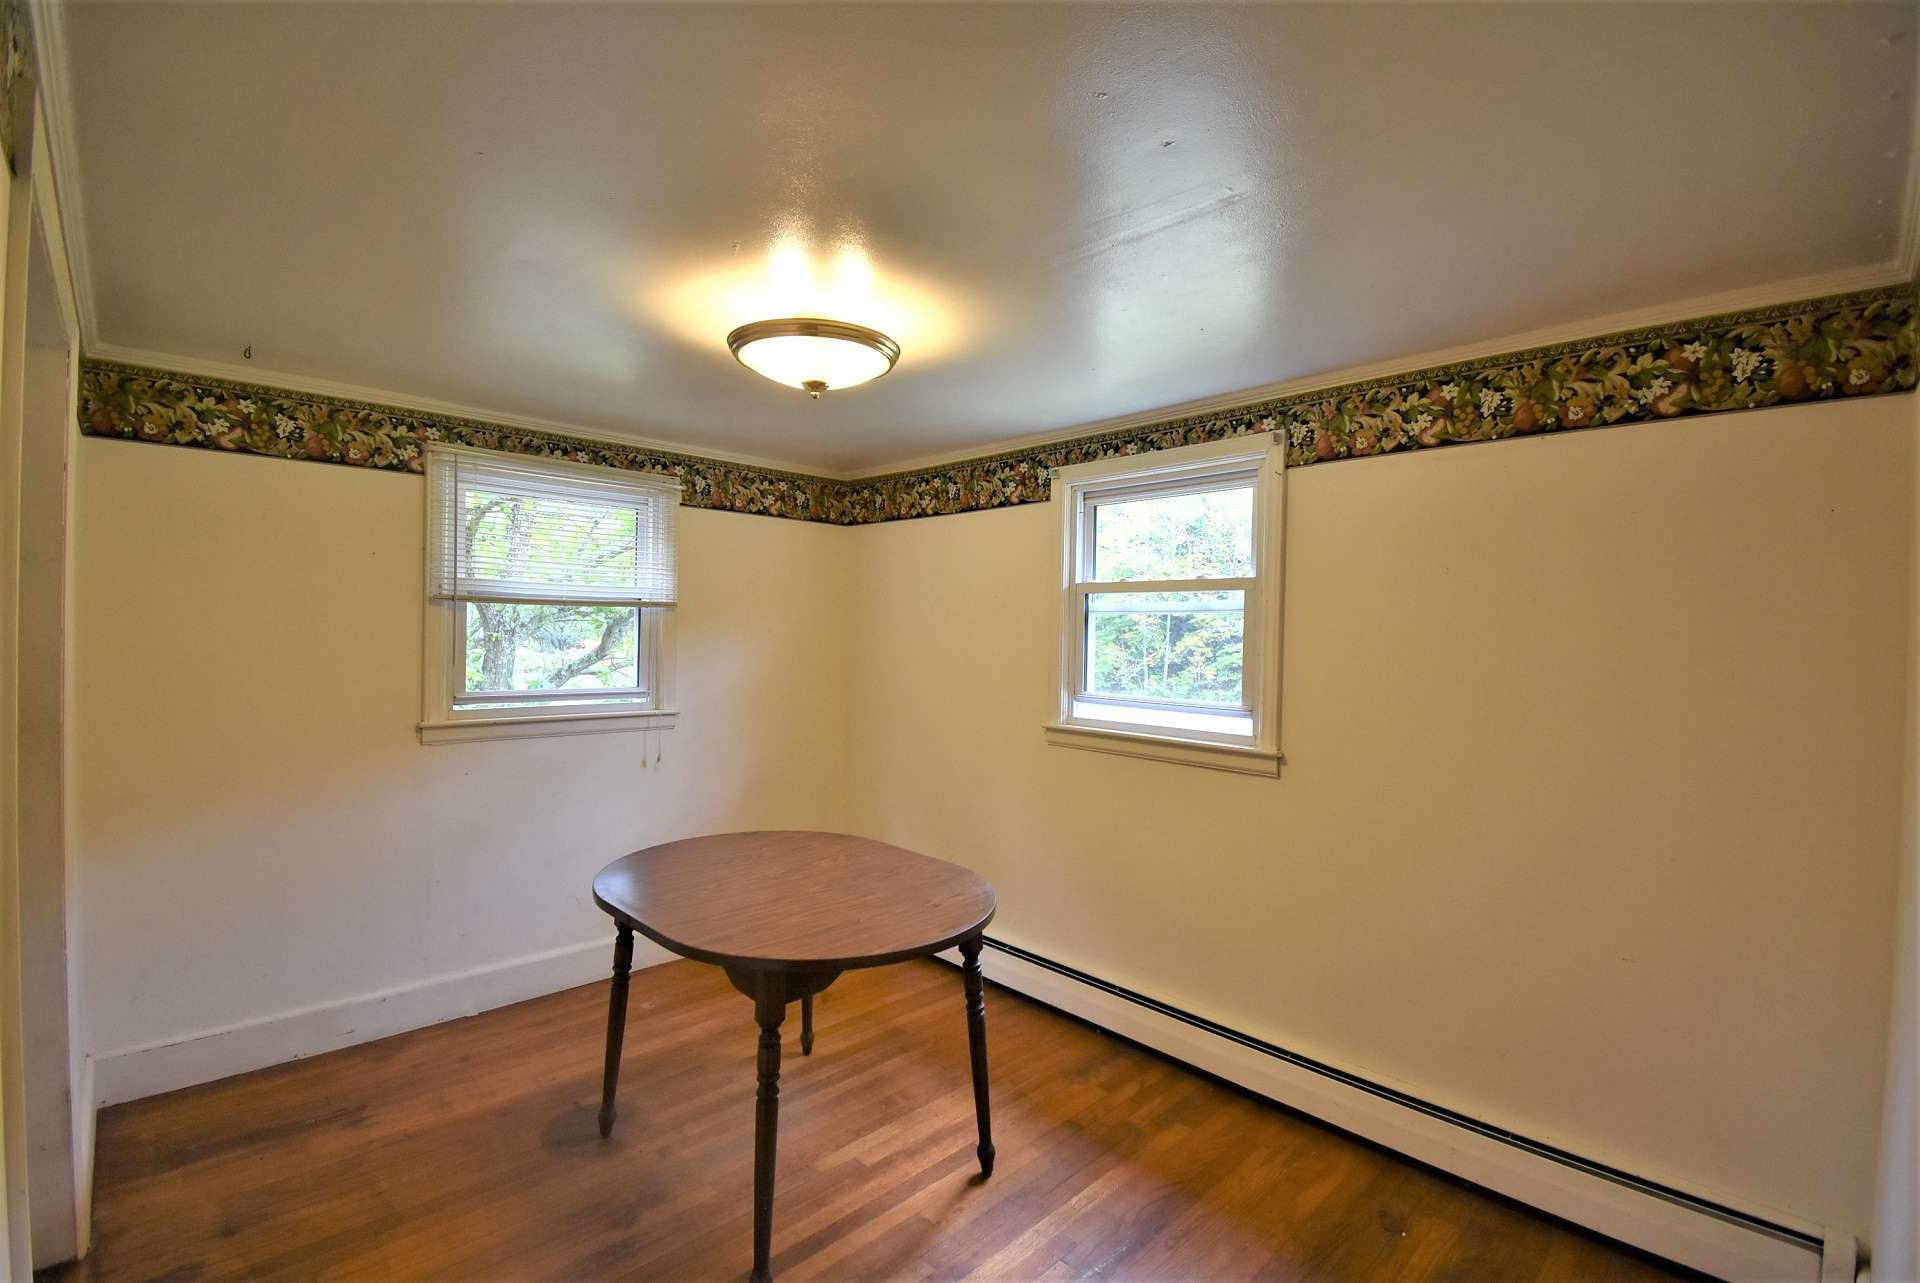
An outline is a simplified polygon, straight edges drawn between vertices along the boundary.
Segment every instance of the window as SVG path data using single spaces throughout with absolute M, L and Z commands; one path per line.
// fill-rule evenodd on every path
M 675 527 L 680 485 L 670 478 L 551 460 L 435 445 L 428 449 L 426 680 L 422 742 L 669 727 L 675 715 L 664 707 L 660 678 L 664 617 L 676 598 Z
M 1277 729 L 1280 503 L 1283 457 L 1268 434 L 1062 468 L 1055 473 L 1055 502 L 1061 506 L 1064 540 L 1058 716 L 1046 726 L 1052 743 L 1270 775 L 1278 773 Z

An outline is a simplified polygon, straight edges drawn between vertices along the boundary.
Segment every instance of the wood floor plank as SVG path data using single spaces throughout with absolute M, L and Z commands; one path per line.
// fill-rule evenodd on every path
M 961 978 L 952 968 L 926 962 L 848 974 L 817 999 L 815 1054 L 799 1057 L 793 1021 L 784 1062 L 773 1268 L 786 1280 L 1044 1280 L 1050 1283 L 1255 1279 L 1655 1283 L 1697 1277 L 1409 1163 L 996 988 L 988 996 L 998 1162 L 993 1179 L 978 1180 Z M 60 1283 L 244 1280 L 740 1280 L 749 1267 L 755 1028 L 750 1007 L 714 968 L 680 961 L 634 973 L 618 1123 L 607 1141 L 595 1129 L 607 985 L 595 984 L 413 1033 L 104 1111 L 99 1121 L 93 1254 L 53 1276 Z

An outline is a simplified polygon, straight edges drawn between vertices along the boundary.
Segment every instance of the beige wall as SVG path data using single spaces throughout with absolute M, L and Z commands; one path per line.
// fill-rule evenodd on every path
M 681 524 L 684 601 L 673 621 L 683 719 L 658 737 L 665 760 L 642 769 L 648 736 L 622 734 L 422 747 L 418 742 L 424 484 L 415 477 L 87 439 L 78 444 L 75 825 L 85 929 L 90 1049 L 98 1057 L 612 936 L 589 897 L 591 874 L 624 851 L 693 832 L 761 826 L 836 827 L 844 817 L 846 530 L 687 510 Z M 594 953 L 581 980 L 605 971 L 605 954 Z
M 683 719 L 654 770 L 637 735 L 420 747 L 413 731 L 419 708 L 421 482 L 410 477 L 89 439 L 77 447 L 74 807 L 90 1048 L 100 1056 L 600 939 L 587 881 L 614 854 L 687 832 L 766 825 L 851 828 L 973 864 L 998 884 L 1003 938 L 1424 1097 L 1638 1173 L 1754 1207 L 1864 1231 L 1870 1219 L 1900 798 L 1911 540 L 1914 401 L 1885 398 L 1302 469 L 1289 478 L 1282 779 L 1263 780 L 1045 746 L 1057 522 L 1047 505 L 846 530 L 694 510 L 683 515 L 684 603 L 675 617 Z
M 1920 1280 L 1920 948 L 1915 937 L 1920 936 L 1920 509 L 1918 505 L 1910 537 L 1915 553 L 1908 625 L 1907 738 L 1898 893 L 1896 897 L 1896 942 L 1886 1082 L 1883 1110 L 1877 1211 L 1872 1255 L 1873 1277 L 1883 1283 Z M 1915 449 L 1914 494 L 1920 495 L 1920 449 Z M 1915 428 L 1920 430 L 1920 398 L 1913 398 Z
M 68 894 L 69 854 L 66 842 L 65 741 L 68 456 L 77 432 L 74 420 L 71 358 L 67 347 L 29 343 L 25 350 L 25 414 L 23 419 L 18 650 L 21 675 L 17 701 L 21 746 L 18 776 L 21 948 L 33 1257 L 39 1267 L 78 1256 L 76 1140 L 80 1130 L 70 1032 L 72 929 L 78 906 Z M 29 306 L 52 303 L 29 292 Z
M 31 1271 L 26 1161 L 28 1146 L 25 1119 L 23 1005 L 20 944 L 18 837 L 15 823 L 19 737 L 17 697 L 18 657 L 17 649 L 19 522 L 24 378 L 13 376 L 24 367 L 24 312 L 27 252 L 27 180 L 0 174 L 0 331 L 0 1277 L 26 1277 Z
M 1289 762 L 1278 782 L 1047 746 L 1058 520 L 1044 505 L 856 530 L 851 819 L 853 829 L 977 866 L 998 885 L 1003 939 L 1534 1138 L 1704 1193 L 1859 1230 L 1869 1223 L 1883 1051 L 1902 752 L 1912 479 L 1912 401 L 1891 398 L 1700 419 L 1302 469 L 1288 478 L 1282 743 Z

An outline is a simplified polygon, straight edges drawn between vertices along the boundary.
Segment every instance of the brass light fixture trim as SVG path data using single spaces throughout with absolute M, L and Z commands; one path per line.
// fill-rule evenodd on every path
M 875 354 L 884 361 L 884 367 L 853 382 L 836 385 L 844 387 L 870 381 L 890 372 L 899 358 L 901 349 L 895 341 L 879 331 L 853 323 L 808 317 L 793 317 L 752 322 L 738 327 L 727 336 L 728 349 L 742 365 L 777 382 L 800 388 L 816 400 L 834 384 L 816 377 L 791 382 L 749 361 L 744 354 L 749 346 L 760 342 L 785 338 L 823 339 L 854 344 Z

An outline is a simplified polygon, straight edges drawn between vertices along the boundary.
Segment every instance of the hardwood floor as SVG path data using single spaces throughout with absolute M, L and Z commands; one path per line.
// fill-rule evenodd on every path
M 817 999 L 814 1055 L 787 1057 L 773 1263 L 777 1279 L 1047 1280 L 1653 1280 L 1697 1278 L 1391 1156 L 995 988 L 987 994 L 998 1165 L 991 1181 L 977 1181 L 962 978 L 952 967 L 925 962 L 848 974 Z M 755 1027 L 751 1008 L 716 968 L 681 961 L 634 973 L 617 1131 L 602 1142 L 596 1124 L 607 985 L 600 983 L 325 1056 L 110 1109 L 99 1120 L 94 1252 L 60 1281 L 225 1279 L 743 1280 L 750 1263 Z

